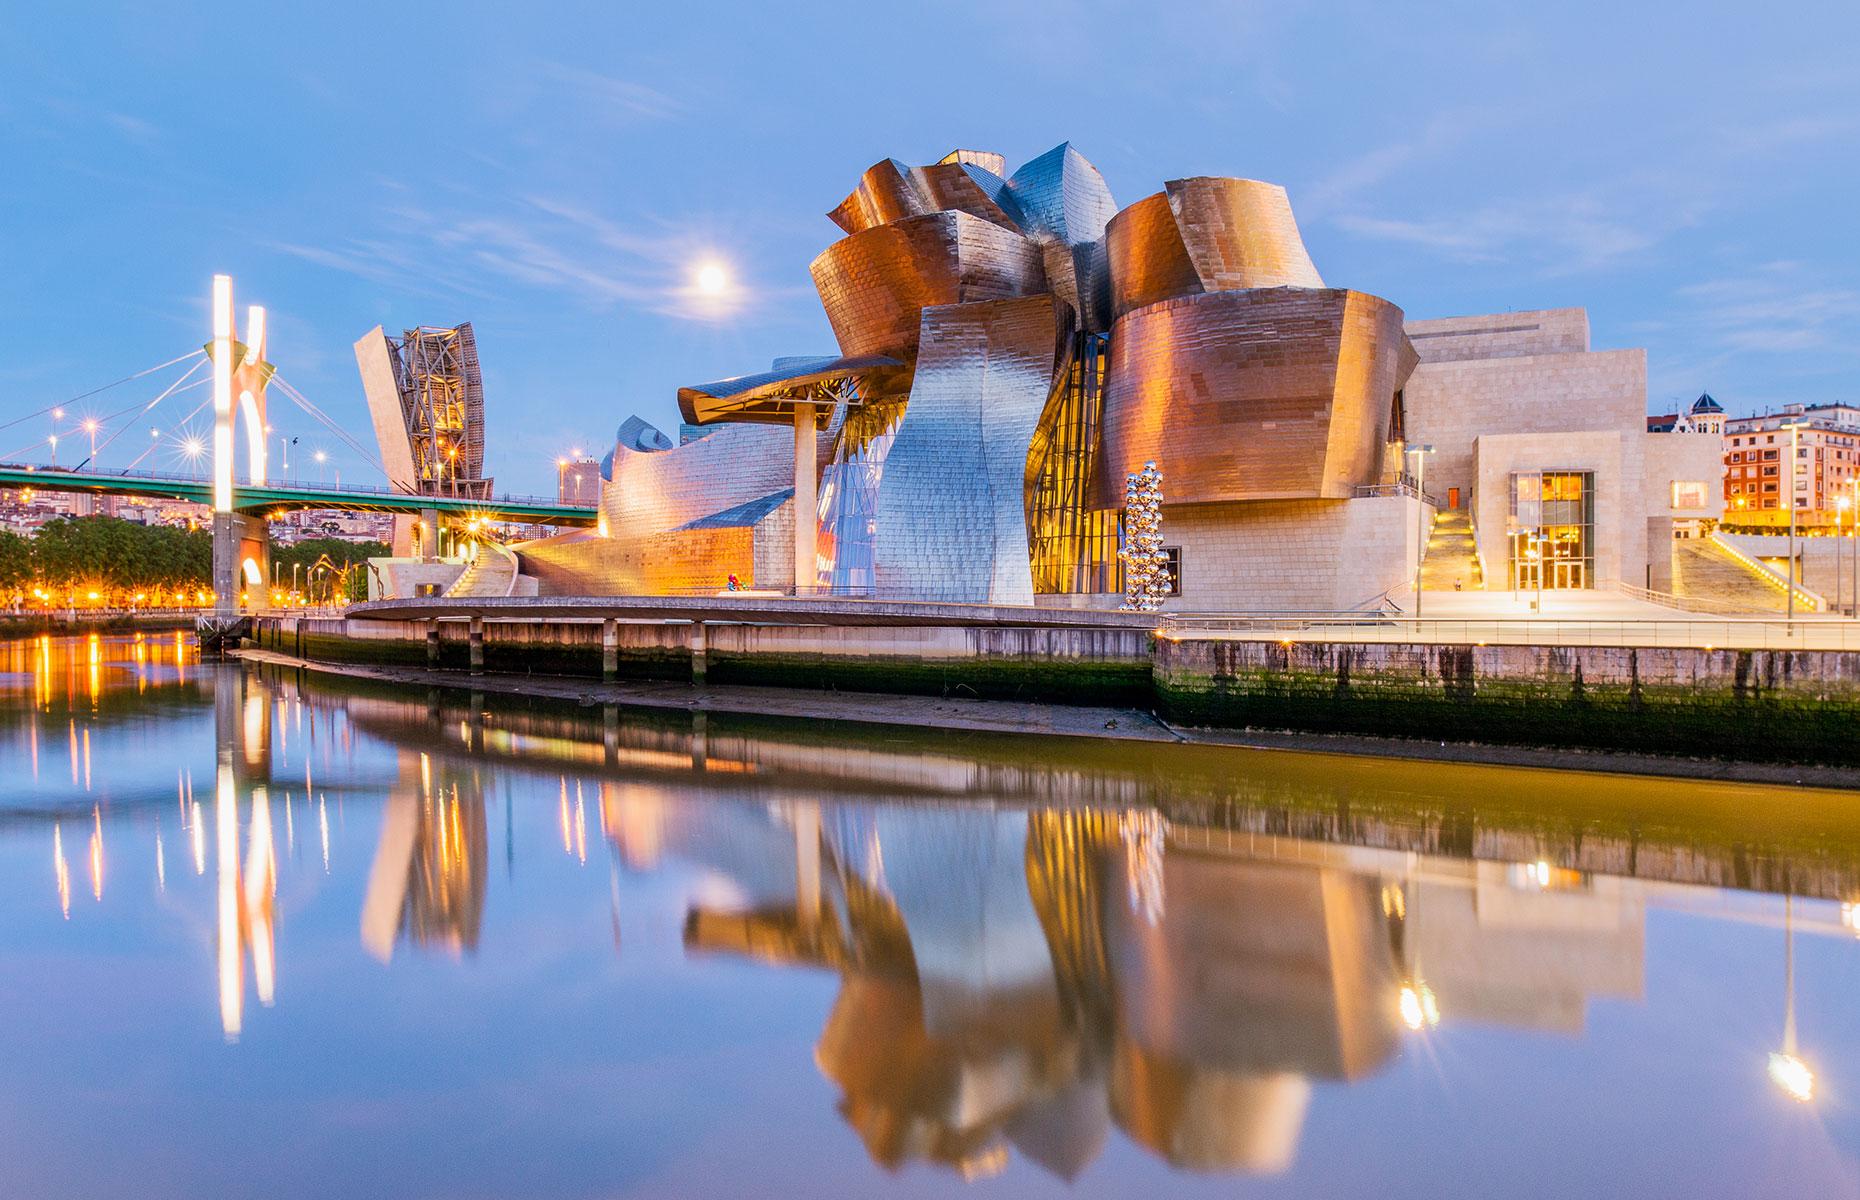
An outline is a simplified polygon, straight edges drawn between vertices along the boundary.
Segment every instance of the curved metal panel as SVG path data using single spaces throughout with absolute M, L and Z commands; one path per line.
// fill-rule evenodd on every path
M 878 496 L 875 571 L 878 587 L 933 599 L 1003 604 L 1034 603 L 1024 502 L 1025 480 L 1030 444 L 1052 388 L 1061 313 L 1049 294 L 1021 299 L 933 308 L 923 314 L 923 344 L 911 397 L 886 461 Z
M 1215 177 L 1198 177 L 1165 183 L 1166 193 L 1187 253 L 1196 270 L 1203 291 L 1274 287 L 1323 288 L 1323 283 L 1304 246 L 1284 187 L 1247 179 Z
M 1274 288 L 1226 291 L 1163 301 L 1124 315 L 1113 332 L 1103 420 L 1102 449 L 1091 492 L 1097 508 L 1120 506 L 1125 476 L 1153 460 L 1164 473 L 1165 502 L 1173 504 L 1280 498 L 1349 498 L 1356 486 L 1378 483 L 1403 344 L 1400 309 L 1384 299 L 1347 290 Z
M 1005 184 L 1021 216 L 1021 229 L 1044 244 L 1047 274 L 1053 290 L 1078 314 L 1082 328 L 1090 332 L 1103 332 L 1111 323 L 1109 263 L 1104 242 L 1107 225 L 1116 213 L 1115 201 L 1097 168 L 1067 142 L 1063 144 L 1023 165 Z
M 849 394 L 860 404 L 898 390 L 908 373 L 898 360 L 881 354 L 851 358 L 825 359 L 804 356 L 780 360 L 773 371 L 678 389 L 677 398 L 684 421 L 699 425 L 721 422 L 748 422 L 793 425 L 796 402 L 820 405 L 830 390 L 836 400 Z
M 1111 313 L 1113 321 L 1134 310 L 1163 300 L 1200 293 L 1203 289 L 1193 263 L 1188 254 L 1166 193 L 1160 192 L 1127 206 L 1109 222 L 1105 239 L 1108 264 Z
M 862 175 L 860 184 L 827 216 L 849 235 L 911 216 L 924 214 L 934 210 L 922 193 L 909 168 L 895 159 L 887 158 L 869 168 Z
M 933 209 L 941 211 L 962 211 L 1019 232 L 1021 228 L 1020 213 L 1004 181 L 986 169 L 967 162 L 945 162 L 913 170 Z
M 908 364 L 915 359 L 922 311 L 932 306 L 1018 297 L 1045 291 L 1046 279 L 1038 246 L 1020 234 L 963 212 L 941 212 L 897 221 L 856 233 L 831 245 L 810 266 L 814 280 L 844 356 L 888 355 Z

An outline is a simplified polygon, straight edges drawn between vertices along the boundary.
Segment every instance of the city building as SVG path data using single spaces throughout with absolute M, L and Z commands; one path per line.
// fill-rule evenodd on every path
M 1768 531 L 1790 526 L 1792 496 L 1797 529 L 1833 529 L 1837 523 L 1852 524 L 1855 504 L 1860 502 L 1860 406 L 1842 404 L 1812 406 L 1788 405 L 1779 413 L 1728 419 L 1722 425 L 1724 523 L 1727 527 Z M 1789 461 L 1794 446 L 1794 471 Z
M 811 274 L 839 346 L 834 354 L 777 358 L 768 370 L 679 389 L 680 440 L 630 417 L 601 466 L 600 526 L 516 547 L 521 570 L 546 594 L 654 593 L 739 587 L 993 604 L 1113 607 L 1121 601 L 1120 532 L 1126 478 L 1153 463 L 1162 473 L 1162 523 L 1173 608 L 1338 611 L 1408 603 L 1437 510 L 1457 513 L 1493 579 L 1548 588 L 1669 584 L 1673 525 L 1718 517 L 1718 438 L 1647 431 L 1644 351 L 1592 351 L 1582 309 L 1412 321 L 1390 300 L 1326 283 L 1307 253 L 1283 187 L 1237 178 L 1183 178 L 1120 210 L 1097 170 L 1067 143 L 1009 173 L 1001 155 L 963 150 L 921 168 L 883 159 L 828 216 L 844 234 L 812 263 Z
M 601 488 L 601 466 L 598 460 L 590 458 L 572 460 L 568 459 L 558 460 L 558 503 L 591 506 L 598 502 Z

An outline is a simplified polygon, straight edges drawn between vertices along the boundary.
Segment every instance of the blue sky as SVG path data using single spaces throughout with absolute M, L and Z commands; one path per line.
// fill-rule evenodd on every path
M 1098 165 L 1122 205 L 1189 174 L 1241 175 L 1284 184 L 1325 281 L 1387 296 L 1414 318 L 1570 305 L 1589 308 L 1596 348 L 1647 347 L 1650 408 L 1709 389 L 1734 414 L 1795 401 L 1860 400 L 1860 250 L 1852 197 L 1860 180 L 1860 8 L 1852 4 L 1125 4 L 989 2 L 910 5 L 222 5 L 177 3 L 13 6 L 0 19 L 0 423 L 186 352 L 206 340 L 210 275 L 231 272 L 241 301 L 270 309 L 272 359 L 299 390 L 366 439 L 369 431 L 350 344 L 371 327 L 474 322 L 484 363 L 491 457 L 500 488 L 553 490 L 554 458 L 575 446 L 598 452 L 629 413 L 673 428 L 677 386 L 765 368 L 772 356 L 834 350 L 806 267 L 840 233 L 823 216 L 881 156 L 928 163 L 956 146 L 1000 151 L 1013 166 L 1067 139 Z M 274 422 L 364 481 L 365 463 L 274 399 Z M 723 309 L 694 300 L 694 272 L 707 260 L 728 264 L 734 293 Z M 45 434 L 38 420 L 0 432 L 2 456 Z M 85 411 L 116 411 L 139 394 L 127 387 L 86 402 Z

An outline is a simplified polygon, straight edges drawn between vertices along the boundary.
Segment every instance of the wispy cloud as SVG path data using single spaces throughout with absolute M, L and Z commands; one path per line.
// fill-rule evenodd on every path
M 676 100 L 662 92 L 644 84 L 557 62 L 545 61 L 538 64 L 537 71 L 539 77 L 560 86 L 580 99 L 591 113 L 613 122 L 626 123 L 667 119 L 676 114 L 681 106 Z
M 1637 225 L 1622 219 L 1618 208 L 1588 194 L 1572 194 L 1513 205 L 1491 204 L 1460 214 L 1419 221 L 1343 213 L 1333 219 L 1340 227 L 1361 237 L 1409 243 L 1429 248 L 1452 260 L 1469 263 L 1491 263 L 1524 260 L 1534 262 L 1549 275 L 1579 273 L 1604 267 L 1654 245 L 1665 233 L 1687 221 L 1685 214 L 1669 212 L 1658 222 Z
M 1783 353 L 1838 350 L 1850 353 L 1860 352 L 1860 292 L 1814 279 L 1812 271 L 1797 262 L 1775 262 L 1744 275 L 1704 281 L 1679 288 L 1675 293 L 1682 303 L 1691 306 L 1695 323 L 1712 333 L 1714 340 L 1727 349 L 1746 352 Z

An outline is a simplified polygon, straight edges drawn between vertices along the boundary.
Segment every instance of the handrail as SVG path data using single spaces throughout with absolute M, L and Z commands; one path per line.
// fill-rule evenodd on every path
M 1702 597 L 1683 597 L 1676 594 L 1645 588 L 1617 580 L 1598 582 L 1598 588 L 1612 590 L 1647 603 L 1680 610 L 1729 615 L 1754 615 L 1774 618 L 1777 610 Z
M 1725 540 L 1719 532 L 1715 531 L 1711 534 L 1711 541 L 1758 574 L 1760 578 L 1779 589 L 1786 590 L 1793 587 L 1796 599 L 1817 611 L 1824 611 L 1828 606 L 1825 598 L 1782 576 L 1766 565 Z
M 1860 650 L 1860 622 L 1823 616 L 1724 617 L 1683 620 L 1621 618 L 1577 619 L 1530 617 L 1418 618 L 1357 613 L 1202 614 L 1161 614 L 1157 636 L 1166 640 L 1313 641 L 1472 646 L 1499 645 L 1691 648 L 1710 650 Z

